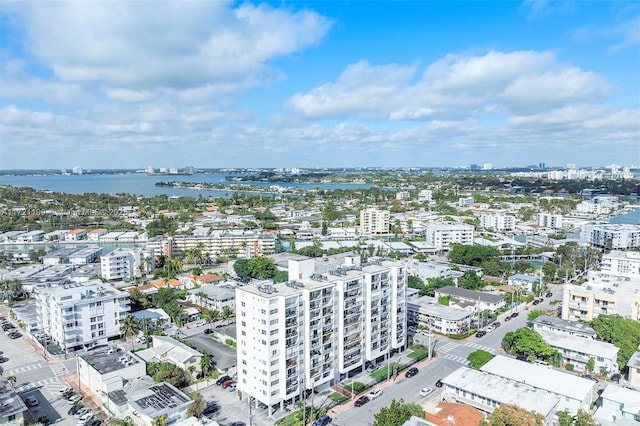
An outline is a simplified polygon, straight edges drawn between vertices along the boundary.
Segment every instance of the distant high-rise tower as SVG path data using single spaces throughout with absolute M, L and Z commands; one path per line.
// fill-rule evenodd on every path
M 484 163 L 482 169 L 485 170 L 492 170 L 493 168 L 493 167 L 492 163 Z
M 184 172 L 188 175 L 193 175 L 194 173 L 194 167 L 192 166 L 186 166 Z
M 146 172 L 148 174 L 153 174 L 155 173 L 155 169 L 154 166 L 150 165 L 148 167 L 147 165 Z
M 72 173 L 77 175 L 81 175 L 83 174 L 83 170 L 82 167 L 78 166 L 74 166 L 72 170 Z
M 544 163 L 539 163 L 538 168 L 541 169 L 546 169 L 546 164 Z

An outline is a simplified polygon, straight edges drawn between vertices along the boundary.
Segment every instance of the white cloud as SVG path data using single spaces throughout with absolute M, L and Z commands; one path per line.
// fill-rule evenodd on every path
M 59 78 L 66 81 L 98 81 L 113 89 L 150 90 L 165 88 L 180 90 L 225 82 L 243 85 L 245 81 L 263 80 L 274 76 L 268 69 L 268 61 L 295 52 L 318 42 L 327 32 L 331 24 L 327 19 L 313 12 L 305 11 L 293 12 L 264 5 L 256 6 L 245 4 L 235 8 L 231 2 L 220 1 L 204 2 L 193 1 L 189 2 L 87 2 L 23 3 L 14 6 L 22 13 L 27 38 L 26 45 L 35 56 L 51 67 Z
M 306 94 L 296 93 L 287 103 L 287 107 L 300 112 L 310 118 L 329 118 L 342 117 L 350 115 L 381 119 L 386 119 L 390 112 L 385 110 L 384 104 L 397 102 L 408 82 L 415 73 L 415 66 L 405 67 L 393 64 L 384 66 L 371 66 L 367 61 L 360 61 L 347 67 L 336 83 L 331 83 L 320 86 Z
M 600 100 L 609 94 L 611 87 L 605 79 L 595 73 L 564 65 L 550 52 L 519 51 L 508 53 L 491 51 L 481 56 L 449 55 L 428 66 L 417 83 L 412 81 L 418 67 L 393 64 L 381 66 L 373 66 L 364 61 L 348 66 L 335 83 L 328 83 L 313 89 L 306 93 L 297 93 L 287 101 L 286 107 L 308 118 L 355 118 L 385 120 L 424 120 L 470 116 L 508 110 L 515 112 L 534 112 L 571 103 Z

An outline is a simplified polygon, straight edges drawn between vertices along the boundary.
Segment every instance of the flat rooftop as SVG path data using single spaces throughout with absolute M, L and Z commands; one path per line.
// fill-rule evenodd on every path
M 27 410 L 27 408 L 22 399 L 15 391 L 8 380 L 5 378 L 0 378 L 0 418 L 4 418 L 21 413 Z
M 107 374 L 125 368 L 127 362 L 132 365 L 142 362 L 138 357 L 130 353 L 119 348 L 111 347 L 100 347 L 79 356 L 100 374 Z
M 539 389 L 545 390 L 558 395 L 581 401 L 590 400 L 594 390 L 596 383 L 593 381 L 549 368 L 528 363 L 504 356 L 497 355 L 481 368 L 481 371 L 493 374 L 520 383 L 529 385 Z
M 545 390 L 482 371 L 461 367 L 442 380 L 451 391 L 457 388 L 496 401 L 501 404 L 513 404 L 526 410 L 539 413 L 546 417 L 555 410 L 560 400 L 558 396 Z
M 615 345 L 589 338 L 567 334 L 561 332 L 542 330 L 537 330 L 543 339 L 553 347 L 558 348 L 567 349 L 574 352 L 583 353 L 590 355 L 602 357 L 616 361 L 619 349 Z
M 185 394 L 166 382 L 151 385 L 148 389 L 143 389 L 129 396 L 129 404 L 151 418 L 155 418 L 164 411 L 170 410 L 180 406 L 184 406 L 191 404 L 192 400 Z
M 457 297 L 465 298 L 471 300 L 476 300 L 485 302 L 490 303 L 498 303 L 504 299 L 502 295 L 498 295 L 477 291 L 470 290 L 458 287 L 450 286 L 446 286 L 436 290 L 436 294 L 437 293 L 445 294 Z
M 595 339 L 597 335 L 596 331 L 589 325 L 585 323 L 575 321 L 565 320 L 564 319 L 547 315 L 542 315 L 533 320 L 534 329 L 537 325 L 541 326 L 545 326 L 563 331 L 569 334 L 574 334 L 587 335 Z
M 442 305 L 436 298 L 428 296 L 423 296 L 416 299 L 406 301 L 409 310 L 414 310 L 449 320 L 456 321 L 467 319 L 473 312 L 458 308 L 455 307 Z

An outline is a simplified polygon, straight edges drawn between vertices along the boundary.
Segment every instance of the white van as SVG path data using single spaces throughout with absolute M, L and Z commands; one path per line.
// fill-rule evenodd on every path
M 553 367 L 546 362 L 541 360 L 535 360 L 533 363 L 536 365 L 543 366 L 548 368 L 552 368 Z

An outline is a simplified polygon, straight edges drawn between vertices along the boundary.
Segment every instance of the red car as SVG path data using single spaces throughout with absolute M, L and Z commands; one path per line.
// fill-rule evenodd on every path
M 237 382 L 234 381 L 236 380 L 231 380 L 233 379 L 225 381 L 222 385 L 222 388 L 225 389 L 229 387 L 231 385 Z
M 362 396 L 356 400 L 354 404 L 355 407 L 360 407 L 364 405 L 369 402 L 369 398 L 366 396 Z

